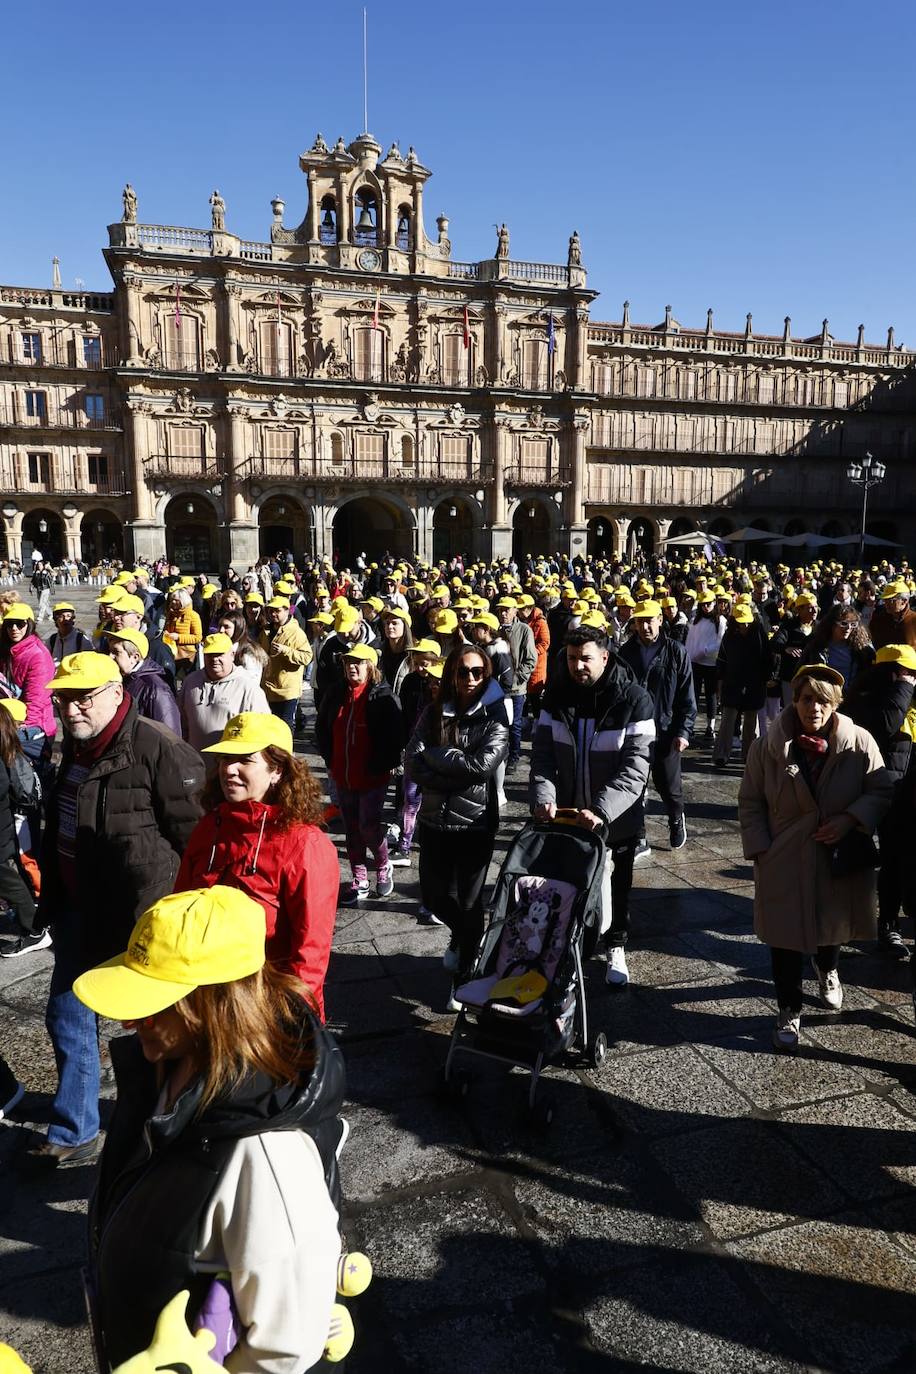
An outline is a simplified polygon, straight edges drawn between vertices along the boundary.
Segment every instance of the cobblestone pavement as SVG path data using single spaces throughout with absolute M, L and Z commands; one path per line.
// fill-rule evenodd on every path
M 467 1098 L 443 1098 L 436 1087 L 453 1019 L 442 1012 L 449 984 L 441 965 L 444 932 L 418 926 L 416 869 L 397 870 L 395 897 L 340 911 L 327 994 L 329 1013 L 348 1056 L 350 1138 L 344 1159 L 347 1243 L 371 1254 L 377 1279 L 353 1307 L 358 1333 L 350 1373 L 514 1371 L 737 1371 L 912 1371 L 916 1364 L 916 1047 L 905 970 L 868 950 L 846 949 L 839 965 L 847 999 L 839 1016 L 806 1002 L 802 1052 L 790 1059 L 772 1053 L 768 954 L 750 934 L 751 872 L 740 856 L 735 813 L 738 768 L 714 774 L 702 744 L 687 756 L 688 846 L 672 855 L 661 819 L 650 818 L 651 861 L 636 868 L 629 989 L 607 990 L 598 962 L 587 969 L 591 1014 L 612 1048 L 601 1072 L 573 1063 L 549 1071 L 544 1085 L 557 1109 L 553 1126 L 538 1130 L 525 1113 L 526 1079 L 489 1065 L 476 1069 Z M 0 1127 L 0 1334 L 30 1358 L 37 1374 L 84 1374 L 92 1369 L 78 1280 L 91 1169 L 70 1169 L 35 1184 L 16 1170 L 26 1132 L 12 1124 Z M 54 1068 L 41 1021 L 51 959 L 46 953 L 0 963 L 0 1047 L 29 1088 L 19 1122 L 46 1120 Z M 508 785 L 512 823 L 524 817 L 522 775 Z

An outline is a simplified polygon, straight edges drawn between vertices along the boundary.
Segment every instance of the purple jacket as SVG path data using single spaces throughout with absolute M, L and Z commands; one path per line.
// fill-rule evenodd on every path
M 56 722 L 48 686 L 55 674 L 55 665 L 47 646 L 34 633 L 18 643 L 10 646 L 12 665 L 10 675 L 28 709 L 24 725 L 39 727 L 52 741 L 56 733 Z
M 133 672 L 124 679 L 124 687 L 135 702 L 139 713 L 142 717 L 162 723 L 180 737 L 181 727 L 178 705 L 164 670 L 158 663 L 148 658 L 141 661 Z

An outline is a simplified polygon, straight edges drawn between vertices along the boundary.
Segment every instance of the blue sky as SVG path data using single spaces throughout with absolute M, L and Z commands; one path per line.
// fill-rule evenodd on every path
M 893 322 L 898 340 L 916 348 L 916 282 L 911 266 L 916 228 L 916 4 L 911 0 L 771 0 L 767 3 L 571 0 L 554 4 L 468 0 L 460 6 L 374 0 L 369 3 L 370 129 L 383 145 L 412 143 L 433 173 L 426 196 L 427 233 L 441 209 L 450 215 L 454 257 L 465 261 L 493 255 L 495 221 L 508 221 L 513 258 L 562 262 L 571 229 L 579 228 L 590 284 L 601 292 L 592 317 L 615 320 L 629 297 L 633 321 L 656 323 L 668 302 L 684 324 L 702 324 L 711 305 L 719 328 L 742 329 L 749 309 L 758 332 L 779 333 L 788 312 L 795 335 L 815 334 L 826 314 L 835 338 L 853 338 L 861 320 L 869 340 L 882 340 Z M 106 286 L 105 225 L 120 216 L 120 187 L 132 180 L 143 221 L 201 226 L 209 223 L 208 196 L 217 185 L 228 203 L 227 226 L 245 238 L 268 238 L 271 195 L 285 197 L 287 224 L 301 219 L 305 187 L 296 159 L 320 128 L 328 140 L 355 137 L 362 123 L 361 6 L 349 0 L 315 3 L 158 0 L 155 6 L 47 2 L 6 8 L 3 23 L 6 133 L 0 179 L 0 281 L 28 285 L 49 282 L 51 255 L 60 255 L 64 285 Z

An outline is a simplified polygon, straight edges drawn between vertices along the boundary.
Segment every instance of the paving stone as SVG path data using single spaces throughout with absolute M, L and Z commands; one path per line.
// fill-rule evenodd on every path
M 655 1002 L 660 1016 L 670 1021 L 682 1039 L 692 1044 L 711 1041 L 725 1036 L 734 1035 L 737 1025 L 748 1034 L 764 1036 L 772 1030 L 773 1010 L 762 998 L 747 995 L 748 991 L 758 988 L 759 984 L 738 980 L 730 980 L 722 982 L 667 986 L 656 990 Z
M 801 1158 L 781 1135 L 776 1124 L 747 1118 L 722 1121 L 704 1131 L 653 1143 L 651 1153 L 683 1197 L 689 1214 L 701 1218 L 718 1239 L 728 1239 L 792 1221 L 796 1216 L 815 1217 L 843 1207 L 844 1194 Z
M 437 1059 L 425 1038 L 410 1031 L 403 1033 L 394 1032 L 382 1039 L 344 1042 L 348 1102 L 373 1106 L 400 1099 L 405 1096 L 429 1096 L 436 1088 Z
M 329 988 L 340 983 L 362 981 L 386 977 L 386 971 L 375 945 L 370 941 L 362 941 L 347 945 L 345 954 L 340 950 L 332 950 L 325 985 L 327 997 Z
M 334 1030 L 345 1036 L 376 1035 L 383 1031 L 403 1029 L 412 1023 L 410 1008 L 392 996 L 392 988 L 389 980 L 375 978 L 355 981 L 342 981 L 326 988 L 326 1009 L 328 1021 Z
M 732 1084 L 737 1085 L 758 1109 L 770 1110 L 862 1090 L 865 1086 L 865 1078 L 853 1068 L 832 1060 L 821 1047 L 808 1039 L 804 1019 L 802 1023 L 802 1046 L 796 1054 L 778 1053 L 772 1049 L 771 1032 L 775 1014 L 770 1027 L 761 1034 L 744 1033 L 710 1044 L 699 1044 L 696 1051 Z
M 411 1323 L 407 1329 L 398 1329 L 393 1336 L 398 1369 L 436 1372 L 440 1374 L 466 1374 L 472 1370 L 514 1370 L 519 1367 L 520 1346 L 524 1351 L 524 1368 L 549 1370 L 553 1374 L 570 1374 L 581 1369 L 581 1356 L 570 1346 L 579 1333 L 573 1324 L 563 1322 L 540 1309 L 521 1311 L 518 1304 L 503 1303 L 495 1298 L 486 1314 L 455 1313 L 427 1323 Z M 376 1371 L 382 1367 L 370 1352 L 363 1363 L 360 1346 L 347 1360 L 348 1374 Z M 368 1330 L 365 1339 L 372 1340 Z
M 750 1103 L 728 1082 L 723 1080 L 692 1047 L 681 1045 L 627 1056 L 617 1060 L 609 1058 L 601 1072 L 586 1074 L 605 1097 L 612 1116 L 632 1131 L 650 1136 L 673 1134 L 706 1126 L 710 1118 L 743 1116 L 750 1112 Z
M 654 986 L 715 979 L 719 977 L 718 969 L 701 957 L 692 946 L 677 936 L 666 937 L 652 936 L 642 941 L 635 941 L 628 951 L 627 959 L 632 981 L 641 986 Z
M 460 1190 L 378 1205 L 347 1220 L 348 1244 L 355 1243 L 372 1257 L 375 1275 L 373 1283 L 375 1303 L 383 1309 L 394 1330 L 424 1313 L 440 1316 L 453 1309 L 476 1310 L 483 1316 L 491 1312 L 494 1294 L 503 1303 L 541 1290 L 544 1280 L 531 1243 L 522 1239 L 504 1211 L 490 1195 L 480 1191 Z
M 471 1156 L 471 1137 L 458 1115 L 450 1106 L 427 1097 L 404 1096 L 396 1106 L 376 1107 L 348 1103 L 345 1113 L 350 1126 L 350 1133 L 341 1161 L 342 1188 L 348 1202 L 376 1198 L 385 1193 L 476 1170 L 480 1166 Z
M 637 1247 L 634 1251 L 634 1264 L 616 1269 L 604 1295 L 593 1298 L 584 1311 L 596 1349 L 623 1370 L 638 1366 L 674 1373 L 695 1374 L 710 1370 L 717 1374 L 789 1374 L 797 1369 L 788 1340 L 783 1342 L 767 1311 L 748 1303 L 740 1286 L 731 1278 L 729 1266 L 708 1254 L 656 1252 L 648 1256 Z M 600 1273 L 604 1248 L 597 1242 L 594 1248 L 595 1269 Z M 636 1262 L 649 1257 L 651 1264 Z
M 79 1268 L 75 1265 L 4 1282 L 2 1302 L 3 1317 L 0 1338 L 18 1352 L 35 1374 L 96 1374 L 97 1368 L 85 1319 L 85 1307 Z
M 916 1186 L 916 1119 L 898 1108 L 893 1098 L 881 1098 L 872 1093 L 861 1093 L 853 1096 L 814 1103 L 782 1112 L 775 1126 L 778 1133 L 806 1156 L 856 1201 L 885 1198 Z
M 728 1251 L 743 1262 L 749 1278 L 779 1311 L 783 1321 L 791 1326 L 809 1351 L 819 1353 L 817 1364 L 839 1374 L 867 1374 L 892 1368 L 912 1368 L 916 1350 L 913 1333 L 916 1308 L 916 1258 L 867 1225 L 843 1224 L 840 1218 L 835 1221 L 813 1221 L 728 1244 Z
M 845 997 L 843 1013 L 839 1016 L 825 1016 L 811 1021 L 809 1027 L 810 1039 L 839 1061 L 855 1067 L 870 1081 L 902 1080 L 916 1078 L 916 1034 L 898 1018 L 870 1005 L 856 1008 L 853 995 Z
M 745 975 L 765 984 L 768 991 L 772 995 L 771 958 L 769 947 L 761 943 L 752 932 L 735 927 L 730 928 L 702 930 L 688 929 L 683 932 L 682 939 L 710 962 L 730 972 Z

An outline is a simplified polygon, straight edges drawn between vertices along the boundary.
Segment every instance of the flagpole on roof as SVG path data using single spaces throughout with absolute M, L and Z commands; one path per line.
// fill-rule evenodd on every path
M 364 129 L 365 134 L 369 132 L 368 115 L 368 78 L 367 74 L 368 68 L 367 41 L 367 9 L 363 6 L 363 79 Z

